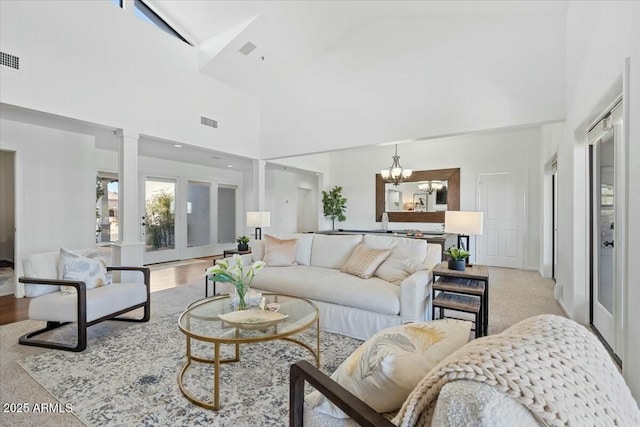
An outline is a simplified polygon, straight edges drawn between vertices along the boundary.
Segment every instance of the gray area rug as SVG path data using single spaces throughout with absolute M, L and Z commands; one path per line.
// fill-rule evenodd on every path
M 44 322 L 26 321 L 0 326 L 0 401 L 8 403 L 26 402 L 30 403 L 71 404 L 73 412 L 17 413 L 1 413 L 0 425 L 23 426 L 55 426 L 72 427 L 86 425 L 196 425 L 200 423 L 230 426 L 288 425 L 286 417 L 276 418 L 278 409 L 262 403 L 265 391 L 241 392 L 233 389 L 252 390 L 247 384 L 260 384 L 263 376 L 276 385 L 266 385 L 270 396 L 285 396 L 285 408 L 288 401 L 288 376 L 275 373 L 287 371 L 290 359 L 301 358 L 312 360 L 304 349 L 283 344 L 285 352 L 265 345 L 241 348 L 241 362 L 223 366 L 222 371 L 230 375 L 236 368 L 241 375 L 229 378 L 221 393 L 221 412 L 207 411 L 189 403 L 177 387 L 177 374 L 184 361 L 185 338 L 177 327 L 177 317 L 187 305 L 204 296 L 202 281 L 198 280 L 191 284 L 152 293 L 152 320 L 144 325 L 121 322 L 104 322 L 88 329 L 88 350 L 79 354 L 18 345 L 19 336 L 43 326 Z M 564 314 L 553 296 L 554 281 L 541 278 L 536 272 L 492 267 L 490 271 L 490 306 L 489 333 L 494 334 L 525 318 L 543 313 Z M 353 339 L 353 347 L 349 347 L 349 338 L 339 337 L 334 344 L 330 334 L 322 334 L 322 368 L 328 373 L 349 354 L 358 343 Z M 190 390 L 202 390 L 206 399 L 211 398 L 212 375 L 206 365 L 200 377 Z M 194 424 L 168 421 L 170 412 L 174 410 L 183 421 L 194 415 Z M 232 421 L 225 412 L 232 408 L 250 414 Z M 46 389 L 37 383 L 21 366 L 35 368 L 43 372 L 34 375 Z M 125 413 L 111 423 L 108 418 L 101 418 L 100 410 L 106 414 Z M 265 373 L 265 356 L 275 365 Z M 229 393 L 240 396 L 236 406 L 230 406 L 235 399 Z M 335 351 L 335 361 L 331 362 L 328 355 Z M 253 422 L 252 415 L 266 421 Z M 279 357 L 290 358 L 280 364 Z M 39 368 L 38 361 L 49 369 Z M 93 410 L 94 421 L 88 418 Z M 58 387 L 59 382 L 69 386 Z
M 217 411 L 206 410 L 190 403 L 180 392 L 177 382 L 178 373 L 185 361 L 186 337 L 177 329 L 178 314 L 166 316 L 152 323 L 126 329 L 115 335 L 103 337 L 82 353 L 54 352 L 39 354 L 18 362 L 26 371 L 63 404 L 69 404 L 78 418 L 88 425 L 149 426 L 285 426 L 288 422 L 289 386 L 288 370 L 291 364 L 301 359 L 313 361 L 313 357 L 302 347 L 281 340 L 240 346 L 241 362 L 222 365 L 220 381 L 221 410 Z M 331 373 L 359 345 L 360 341 L 339 335 L 321 332 L 321 361 L 323 371 Z M 186 388 L 200 400 L 212 401 L 213 365 L 193 363 L 185 379 Z M 203 357 L 211 357 L 212 346 L 197 345 L 195 353 Z M 315 329 L 302 334 L 303 342 L 315 343 Z M 223 350 L 223 357 L 232 357 L 232 347 Z

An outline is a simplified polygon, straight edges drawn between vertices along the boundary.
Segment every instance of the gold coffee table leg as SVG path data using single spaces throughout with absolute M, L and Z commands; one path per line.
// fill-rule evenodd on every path
M 180 371 L 178 381 L 179 387 L 182 393 L 190 402 L 207 409 L 218 410 L 220 405 L 219 399 L 219 391 L 220 387 L 219 383 L 220 373 L 220 364 L 235 362 L 239 361 L 239 357 L 240 353 L 239 348 L 240 347 L 239 343 L 235 343 L 235 357 L 232 359 L 220 359 L 220 343 L 216 342 L 214 344 L 214 352 L 213 359 L 208 359 L 192 355 L 191 348 L 190 337 L 187 337 L 187 345 L 186 349 L 187 357 L 187 361 Z M 184 385 L 184 376 L 193 361 L 204 363 L 213 364 L 215 369 L 214 376 L 213 404 L 199 400 L 189 393 Z

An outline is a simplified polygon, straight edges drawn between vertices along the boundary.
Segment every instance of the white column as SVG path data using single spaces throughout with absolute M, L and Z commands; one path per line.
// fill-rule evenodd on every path
M 140 232 L 141 220 L 138 209 L 139 198 L 138 191 L 139 186 L 138 177 L 138 133 L 126 131 L 118 131 L 119 145 L 119 195 L 118 199 L 119 215 L 119 241 L 113 245 L 113 259 L 114 265 L 127 266 L 143 266 L 143 259 L 144 243 L 140 241 Z M 126 280 L 137 280 L 141 278 L 139 274 L 128 273 Z M 125 280 L 125 274 L 122 279 Z
M 265 195 L 266 191 L 266 161 L 262 160 L 257 160 L 257 181 L 256 190 L 258 197 L 258 211 L 264 211 L 266 203 L 265 201 L 266 197 Z

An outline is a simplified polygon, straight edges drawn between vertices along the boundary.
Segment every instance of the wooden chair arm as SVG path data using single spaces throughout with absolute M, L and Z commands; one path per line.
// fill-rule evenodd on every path
M 372 427 L 396 427 L 390 421 L 323 373 L 307 361 L 302 360 L 292 364 L 290 370 L 290 416 L 289 427 L 303 427 L 304 401 L 304 391 L 305 381 L 335 404 L 361 426 Z
M 73 286 L 78 290 L 80 287 L 86 291 L 86 285 L 84 281 L 78 281 L 59 279 L 54 279 L 34 278 L 22 276 L 18 279 L 20 283 L 31 284 L 36 284 L 58 286 Z

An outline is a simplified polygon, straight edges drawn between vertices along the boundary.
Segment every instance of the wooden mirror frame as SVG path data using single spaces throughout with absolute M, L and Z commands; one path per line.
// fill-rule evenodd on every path
M 452 168 L 450 169 L 429 170 L 421 171 L 414 171 L 410 178 L 403 182 L 415 182 L 436 180 L 441 181 L 448 180 L 447 203 L 447 210 L 456 211 L 460 209 L 460 168 Z M 444 223 L 445 214 L 443 210 L 436 212 L 387 212 L 389 218 L 389 222 L 414 222 L 437 223 Z M 382 215 L 385 211 L 385 183 L 380 174 L 376 174 L 376 222 L 381 222 Z

